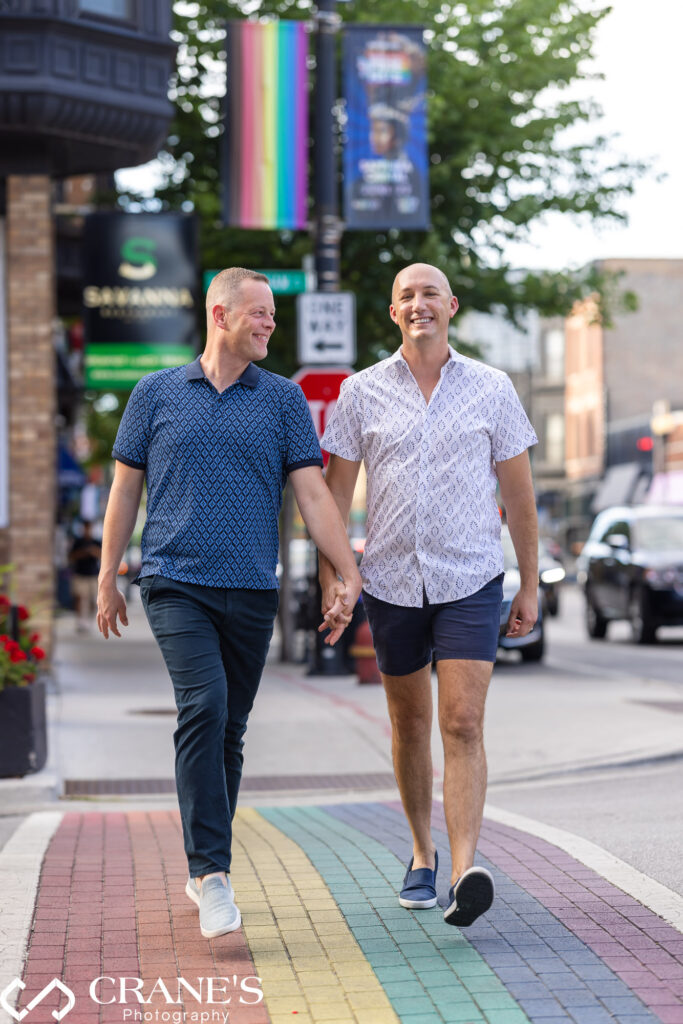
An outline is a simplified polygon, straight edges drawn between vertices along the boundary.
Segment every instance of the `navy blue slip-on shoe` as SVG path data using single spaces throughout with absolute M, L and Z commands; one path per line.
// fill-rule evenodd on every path
M 436 876 L 438 868 L 438 854 L 435 852 L 435 869 L 423 868 L 412 870 L 413 859 L 412 857 L 405 875 L 402 889 L 399 896 L 399 902 L 402 907 L 410 909 L 424 909 L 433 907 L 437 904 L 436 885 Z
M 491 907 L 495 893 L 493 877 L 487 869 L 480 867 L 472 867 L 463 873 L 449 891 L 449 904 L 444 914 L 444 921 L 449 924 L 464 927 L 471 925 L 474 921 Z

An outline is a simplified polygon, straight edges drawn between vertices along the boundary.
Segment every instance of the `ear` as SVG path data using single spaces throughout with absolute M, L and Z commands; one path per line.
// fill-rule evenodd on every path
M 450 317 L 453 317 L 457 312 L 459 308 L 459 302 L 456 296 L 452 296 L 450 306 Z
M 397 313 L 393 304 L 391 304 L 389 308 L 390 316 L 394 323 L 398 323 Z
M 226 329 L 227 323 L 227 310 L 223 305 L 217 304 L 211 308 L 211 317 L 214 324 L 221 329 Z

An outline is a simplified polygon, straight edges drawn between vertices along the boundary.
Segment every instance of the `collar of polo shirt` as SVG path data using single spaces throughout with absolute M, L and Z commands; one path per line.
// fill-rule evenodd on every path
M 251 388 L 255 388 L 258 382 L 259 376 L 259 369 L 255 364 L 250 362 L 242 374 L 235 383 L 239 383 Z M 192 363 L 185 365 L 185 371 L 186 379 L 190 380 L 197 379 L 207 379 L 200 362 L 201 354 Z

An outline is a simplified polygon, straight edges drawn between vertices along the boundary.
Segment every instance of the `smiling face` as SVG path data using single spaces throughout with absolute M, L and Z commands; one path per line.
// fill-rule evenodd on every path
M 229 304 L 214 306 L 212 310 L 213 320 L 224 331 L 224 339 L 233 354 L 248 362 L 265 359 L 269 339 L 275 327 L 275 310 L 272 292 L 267 283 L 257 280 L 247 279 L 240 282 L 234 290 L 233 297 Z
M 404 342 L 418 344 L 432 341 L 447 341 L 449 321 L 458 310 L 458 300 L 453 296 L 447 278 L 438 268 L 425 264 L 415 264 L 406 268 L 398 274 L 394 282 L 390 312 L 391 318 L 400 328 Z

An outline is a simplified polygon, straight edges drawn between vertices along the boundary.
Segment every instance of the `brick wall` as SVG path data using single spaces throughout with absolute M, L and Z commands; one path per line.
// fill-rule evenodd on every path
M 603 331 L 598 318 L 597 308 L 593 299 L 576 304 L 571 316 L 567 318 L 565 332 L 565 432 L 566 476 L 569 481 L 601 476 L 604 469 L 605 445 L 603 354 Z
M 612 259 L 599 262 L 600 270 L 622 274 L 618 288 L 635 292 L 640 308 L 635 312 L 614 314 L 612 326 L 604 331 L 604 368 L 610 423 L 628 420 L 637 416 L 650 417 L 654 401 L 668 399 L 672 409 L 683 408 L 683 259 Z
M 35 624 L 46 646 L 50 648 L 54 588 L 53 543 L 55 508 L 55 377 L 53 331 L 55 304 L 50 179 L 45 176 L 10 176 L 7 181 L 6 246 L 6 273 L 9 394 L 10 495 L 10 524 L 8 532 L 8 557 L 15 567 L 13 578 L 16 601 L 31 607 Z

